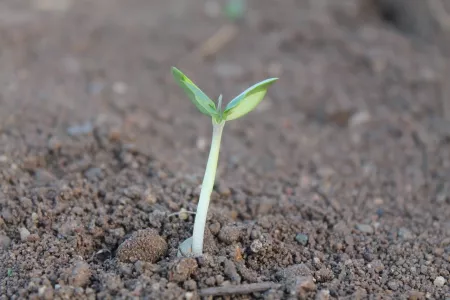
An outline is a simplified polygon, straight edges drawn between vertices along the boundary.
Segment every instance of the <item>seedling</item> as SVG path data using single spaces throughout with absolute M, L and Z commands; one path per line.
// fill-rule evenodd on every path
M 213 129 L 211 147 L 203 180 L 194 224 L 193 235 L 180 244 L 178 254 L 186 256 L 201 256 L 203 251 L 204 233 L 211 193 L 214 185 L 220 149 L 221 139 L 224 126 L 226 122 L 237 119 L 245 115 L 254 109 L 262 100 L 266 94 L 268 89 L 278 78 L 271 78 L 260 82 L 250 87 L 243 92 L 228 103 L 224 110 L 222 110 L 222 94 L 218 98 L 217 105 L 186 76 L 181 71 L 172 66 L 172 73 L 176 81 L 200 112 L 212 118 Z

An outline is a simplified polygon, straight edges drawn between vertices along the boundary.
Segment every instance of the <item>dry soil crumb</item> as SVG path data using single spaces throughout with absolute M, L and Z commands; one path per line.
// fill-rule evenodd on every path
M 120 245 L 117 251 L 117 257 L 120 261 L 125 262 L 135 262 L 140 260 L 153 263 L 159 260 L 166 252 L 168 248 L 167 242 L 160 236 L 159 236 L 155 230 L 149 229 L 144 229 L 138 231 L 134 233 L 125 241 Z

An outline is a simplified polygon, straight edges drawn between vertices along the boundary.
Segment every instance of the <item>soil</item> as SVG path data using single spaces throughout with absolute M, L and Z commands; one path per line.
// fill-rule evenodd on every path
M 250 1 L 245 17 L 233 23 L 217 10 L 224 3 L 217 1 L 139 0 L 25 1 L 9 0 L 0 2 L 0 299 L 197 299 L 203 296 L 230 299 L 450 299 L 450 114 L 446 39 L 422 37 L 430 27 L 407 31 L 394 22 L 418 18 L 400 18 L 375 7 L 378 3 L 362 6 L 357 0 L 325 1 Z M 193 216 L 183 210 L 195 211 L 208 152 L 211 130 L 210 120 L 199 113 L 170 77 L 170 66 L 177 66 L 214 99 L 222 92 L 227 100 L 257 81 L 274 76 L 280 78 L 257 109 L 244 118 L 225 124 L 219 166 L 207 227 L 203 258 L 177 258 L 178 244 L 192 234 Z M 204 44 L 222 28 L 232 28 L 229 36 L 215 41 L 206 56 Z M 225 290 L 229 295 L 217 296 Z

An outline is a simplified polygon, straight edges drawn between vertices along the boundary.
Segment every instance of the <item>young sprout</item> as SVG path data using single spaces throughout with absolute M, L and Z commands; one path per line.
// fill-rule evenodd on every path
M 186 256 L 201 256 L 203 251 L 203 243 L 205 227 L 210 199 L 215 180 L 221 142 L 222 132 L 226 121 L 230 121 L 242 117 L 254 109 L 259 104 L 266 94 L 268 89 L 278 78 L 271 78 L 260 82 L 250 87 L 228 103 L 224 110 L 222 110 L 222 95 L 219 96 L 217 105 L 186 76 L 181 71 L 172 66 L 172 73 L 176 81 L 200 112 L 212 118 L 213 129 L 211 146 L 206 168 L 201 188 L 200 196 L 194 223 L 193 235 L 189 238 L 180 244 L 178 254 Z

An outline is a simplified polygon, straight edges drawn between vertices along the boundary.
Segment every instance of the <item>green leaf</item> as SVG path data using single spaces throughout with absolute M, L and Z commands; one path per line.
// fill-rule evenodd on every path
M 228 121 L 236 119 L 245 115 L 254 109 L 262 100 L 266 94 L 268 89 L 279 78 L 271 78 L 260 82 L 252 86 L 243 92 L 238 96 L 228 103 L 225 109 L 223 118 Z
M 185 75 L 181 71 L 174 67 L 172 67 L 172 73 L 174 78 L 179 85 L 185 92 L 194 105 L 198 108 L 199 111 L 206 115 L 213 117 L 217 115 L 216 107 L 213 101 L 202 91 Z

